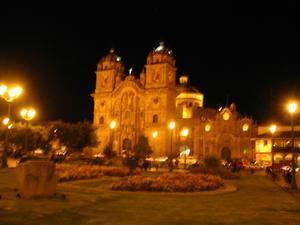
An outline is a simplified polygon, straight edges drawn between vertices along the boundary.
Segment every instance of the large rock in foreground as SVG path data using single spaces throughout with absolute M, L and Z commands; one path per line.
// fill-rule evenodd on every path
M 20 196 L 24 198 L 41 197 L 49 197 L 54 195 L 56 190 L 56 186 L 58 178 L 55 172 L 55 163 L 48 161 L 27 161 L 27 162 L 18 166 L 15 170 L 16 175 L 19 187 L 19 192 Z

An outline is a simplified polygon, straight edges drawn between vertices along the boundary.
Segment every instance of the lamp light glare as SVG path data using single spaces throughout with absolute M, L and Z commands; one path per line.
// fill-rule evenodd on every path
M 277 128 L 278 127 L 274 124 L 269 127 L 269 131 L 273 134 L 276 132 Z
M 113 120 L 109 123 L 111 124 L 109 125 L 111 129 L 114 129 L 116 127 L 117 123 L 115 120 Z
M 152 136 L 154 139 L 157 138 L 158 134 L 158 131 L 153 131 L 152 134 Z
M 169 124 L 169 127 L 172 131 L 175 127 L 175 122 L 173 121 L 172 120 Z
M 296 111 L 298 107 L 298 104 L 295 102 L 290 102 L 288 105 L 288 110 L 290 114 L 294 114 Z

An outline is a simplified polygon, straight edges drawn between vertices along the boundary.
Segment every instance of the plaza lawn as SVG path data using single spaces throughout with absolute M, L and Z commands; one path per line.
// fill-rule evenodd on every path
M 272 183 L 266 176 L 254 174 L 243 175 L 241 179 L 227 182 L 236 186 L 240 190 L 232 193 L 213 195 L 206 195 L 194 193 L 187 194 L 153 193 L 138 192 L 136 193 L 112 191 L 107 190 L 112 181 L 121 178 L 105 177 L 101 179 L 61 183 L 58 188 L 59 192 L 67 195 L 66 201 L 57 197 L 48 199 L 28 200 L 14 198 L 13 188 L 15 184 L 11 171 L 5 170 L 0 170 L 0 192 L 2 196 L 0 203 L 0 225 L 21 224 L 46 225 L 50 224 L 75 225 L 79 224 L 92 225 L 112 225 L 117 224 L 140 225 L 170 225 L 217 224 L 253 224 L 257 225 L 264 224 L 300 224 L 300 200 L 284 192 Z

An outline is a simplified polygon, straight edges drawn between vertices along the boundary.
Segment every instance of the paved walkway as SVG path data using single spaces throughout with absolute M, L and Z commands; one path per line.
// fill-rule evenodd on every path
M 0 201 L 0 224 L 7 225 L 21 224 L 26 225 L 55 225 L 101 225 L 105 224 L 116 225 L 122 224 L 139 225 L 151 225 L 210 224 L 290 224 L 300 224 L 300 201 L 289 194 L 284 192 L 270 181 L 268 177 L 260 175 L 243 175 L 241 180 L 226 182 L 239 188 L 237 192 L 224 194 L 203 196 L 195 194 L 175 194 L 153 193 L 136 193 L 109 191 L 108 188 L 114 178 L 107 178 L 64 183 L 59 184 L 58 192 L 67 196 L 66 200 L 56 197 L 45 199 L 27 200 L 15 198 L 14 188 L 16 187 L 15 179 L 11 170 L 0 170 L 0 193 L 3 197 Z

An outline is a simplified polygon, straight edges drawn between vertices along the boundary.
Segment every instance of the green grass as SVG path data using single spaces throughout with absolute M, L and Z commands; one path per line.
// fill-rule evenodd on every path
M 6 170 L 0 170 L 0 192 L 3 196 L 0 202 L 0 224 L 10 225 L 19 224 L 42 225 L 59 224 L 68 225 L 113 225 L 117 224 L 140 225 L 148 225 L 153 224 L 157 225 L 230 224 L 253 224 L 257 225 L 264 224 L 300 224 L 300 201 L 289 194 L 284 192 L 272 183 L 267 177 L 258 175 L 243 175 L 241 179 L 227 182 L 238 187 L 238 192 L 214 195 L 203 195 L 195 193 L 187 194 L 153 193 L 137 192 L 137 193 L 109 191 L 108 188 L 112 180 L 117 178 L 106 177 L 102 179 L 61 183 L 58 188 L 59 192 L 67 195 L 67 199 L 63 200 L 57 197 L 48 199 L 31 200 L 15 199 L 13 189 L 16 185 L 11 172 Z

